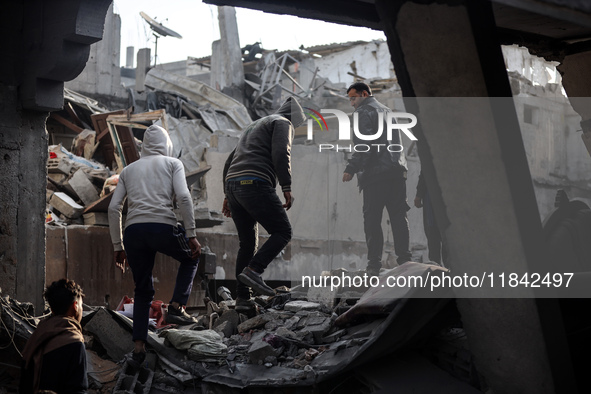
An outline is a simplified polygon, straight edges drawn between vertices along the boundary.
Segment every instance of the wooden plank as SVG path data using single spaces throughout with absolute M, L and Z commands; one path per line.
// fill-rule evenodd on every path
M 114 145 L 112 139 L 108 135 L 109 131 L 106 120 L 111 115 L 124 113 L 124 110 L 119 110 L 113 112 L 91 115 L 93 126 L 97 134 L 96 143 L 100 145 L 98 148 L 102 153 L 106 164 L 109 168 L 114 169 L 116 162 L 114 154 Z
M 110 192 L 93 203 L 87 206 L 83 212 L 83 214 L 89 213 L 92 212 L 108 212 L 108 207 L 110 203 L 112 198 L 113 192 Z M 126 211 L 127 203 L 125 203 L 124 208 L 124 212 Z
M 193 112 L 187 104 L 188 103 L 182 103 L 182 108 L 187 115 L 192 119 L 198 119 L 198 118 Z
M 65 104 L 65 108 L 76 125 L 82 128 L 84 128 L 85 127 L 82 122 L 79 118 L 73 107 L 70 102 L 68 102 Z
M 113 153 L 115 162 L 116 163 L 117 173 L 120 173 L 127 164 L 125 161 L 125 159 L 119 138 L 116 130 L 114 125 L 107 123 L 114 149 Z
M 83 131 L 83 129 L 82 128 L 67 120 L 61 116 L 53 112 L 52 112 L 50 116 L 50 117 L 63 125 L 69 129 L 79 134 L 79 133 Z
M 133 114 L 129 116 L 126 114 L 112 114 L 109 118 L 110 120 L 122 122 L 132 122 L 151 121 L 160 120 L 165 113 L 165 109 L 161 109 L 153 111 L 137 114 Z

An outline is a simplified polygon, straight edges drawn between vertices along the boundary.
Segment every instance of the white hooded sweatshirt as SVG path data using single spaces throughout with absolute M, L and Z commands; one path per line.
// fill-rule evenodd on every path
M 177 225 L 177 220 L 173 210 L 173 200 L 175 196 L 179 205 L 188 238 L 195 237 L 195 221 L 191 195 L 186 183 L 184 167 L 181 161 L 175 158 L 171 157 L 173 146 L 167 132 L 160 126 L 152 125 L 145 131 L 141 156 L 139 160 L 126 166 L 121 173 L 108 210 L 110 233 L 115 251 L 123 251 L 121 223 L 123 206 L 126 196 L 128 201 L 128 212 L 125 227 L 138 223 L 159 223 L 173 225 Z

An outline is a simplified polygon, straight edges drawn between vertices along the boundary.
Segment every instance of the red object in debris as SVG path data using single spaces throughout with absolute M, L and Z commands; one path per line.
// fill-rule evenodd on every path
M 115 310 L 118 311 L 123 311 L 124 309 L 124 304 L 133 304 L 134 302 L 134 300 L 126 295 L 124 295 L 119 304 Z
M 160 328 L 169 325 L 165 322 L 164 317 L 163 308 L 167 308 L 167 304 L 165 304 L 160 300 L 154 300 L 151 304 L 149 312 L 149 318 L 155 319 L 156 323 L 156 328 Z M 134 304 L 134 299 L 129 297 L 125 295 L 122 299 L 118 306 L 117 305 L 116 311 L 123 311 L 125 304 Z
M 156 328 L 160 328 L 164 326 L 169 325 L 165 322 L 164 318 L 163 307 L 164 307 L 168 306 L 162 302 L 164 301 L 157 300 L 153 300 L 150 307 L 149 317 L 155 319 L 156 323 Z
M 57 154 L 54 152 L 49 152 L 50 157 L 48 158 L 52 159 L 56 159 L 57 158 Z

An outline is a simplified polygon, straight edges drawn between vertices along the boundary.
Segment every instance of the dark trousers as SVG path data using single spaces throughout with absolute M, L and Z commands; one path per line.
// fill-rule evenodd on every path
M 135 285 L 133 320 L 133 340 L 147 340 L 149 309 L 155 293 L 152 274 L 156 253 L 160 252 L 173 258 L 180 262 L 173 294 L 171 302 L 177 302 L 181 305 L 186 305 L 190 295 L 193 281 L 198 265 L 198 259 L 191 259 L 191 252 L 184 229 L 180 226 L 174 226 L 158 223 L 139 223 L 128 226 L 125 230 L 123 241 L 127 258 L 133 274 Z
M 442 240 L 441 234 L 437 224 L 429 194 L 426 192 L 423 198 L 423 221 L 425 234 L 427 238 L 428 252 L 429 260 L 447 266 L 448 255 L 446 246 Z
M 254 181 L 226 181 L 226 196 L 228 200 L 233 220 L 237 229 L 239 240 L 239 248 L 236 263 L 236 278 L 247 265 L 257 272 L 262 273 L 269 264 L 290 241 L 292 234 L 292 229 L 285 210 L 274 188 L 266 181 L 252 180 Z M 258 228 L 257 223 L 261 224 L 266 231 L 270 234 L 269 238 L 258 251 Z M 237 298 L 250 299 L 250 288 L 237 280 Z
M 387 209 L 393 234 L 394 246 L 398 265 L 411 260 L 411 254 L 409 248 L 409 227 L 406 213 L 410 208 L 407 203 L 406 190 L 406 179 L 402 175 L 385 179 L 381 182 L 375 182 L 363 187 L 363 205 L 364 227 L 368 252 L 368 268 L 380 268 L 384 241 L 381 223 L 384 208 Z

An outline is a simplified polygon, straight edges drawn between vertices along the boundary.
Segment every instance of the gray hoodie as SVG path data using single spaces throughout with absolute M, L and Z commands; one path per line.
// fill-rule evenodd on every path
M 243 132 L 234 150 L 229 156 L 224 167 L 223 177 L 224 182 L 228 179 L 247 176 L 260 178 L 266 180 L 275 188 L 278 179 L 283 191 L 291 191 L 291 146 L 295 128 L 302 124 L 306 120 L 305 115 L 300 105 L 293 97 L 289 97 L 275 113 L 257 120 L 247 127 Z
M 167 132 L 160 126 L 152 125 L 146 130 L 140 159 L 124 168 L 119 177 L 119 181 L 109 206 L 109 220 L 110 232 L 115 251 L 123 250 L 122 242 L 121 215 L 123 205 L 126 197 L 128 201 L 128 212 L 125 227 L 138 223 L 161 223 L 176 226 L 177 220 L 173 210 L 173 200 L 175 195 L 180 208 L 186 230 L 186 235 L 190 238 L 195 236 L 195 222 L 192 201 L 185 177 L 184 167 L 181 161 L 172 157 L 173 146 Z

